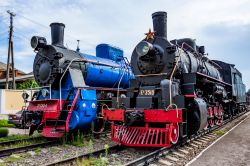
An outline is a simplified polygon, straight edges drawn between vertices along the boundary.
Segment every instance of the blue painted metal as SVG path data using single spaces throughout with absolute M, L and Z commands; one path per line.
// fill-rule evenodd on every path
M 129 87 L 129 80 L 131 79 L 132 73 L 127 71 L 127 70 L 125 67 L 121 68 L 113 68 L 106 66 L 97 66 L 93 64 L 88 64 L 87 67 L 87 73 L 85 79 L 86 84 L 89 85 L 94 85 L 98 87 L 117 87 L 120 80 L 121 80 L 120 86 L 121 88 L 125 88 Z
M 96 57 L 98 57 L 112 60 L 116 62 L 118 62 L 122 61 L 124 57 L 123 54 L 123 50 L 117 47 L 112 46 L 107 44 L 99 44 L 98 46 L 97 44 L 96 51 Z
M 114 88 L 118 86 L 120 80 L 120 88 L 125 88 L 129 87 L 129 80 L 135 78 L 127 61 L 124 59 L 122 50 L 118 48 L 105 44 L 97 45 L 96 51 L 98 56 L 94 56 L 80 53 L 81 57 L 85 59 L 91 61 L 103 63 L 111 65 L 109 66 L 91 63 L 86 63 L 86 72 L 84 76 L 84 80 L 87 85 L 93 87 L 105 87 Z M 96 118 L 97 106 L 96 90 L 92 90 L 82 89 L 71 115 L 69 123 L 69 130 L 78 129 L 82 129 L 89 128 L 91 124 Z M 62 81 L 62 100 L 68 100 L 69 103 L 72 103 L 75 97 L 75 95 L 79 87 L 73 87 L 72 77 L 70 73 L 71 72 L 67 72 L 64 77 Z M 55 87 L 51 91 L 51 99 L 59 99 L 59 89 Z M 49 99 L 50 96 L 49 93 L 45 96 L 42 95 L 42 89 L 38 94 L 37 100 Z M 111 66 L 121 66 L 119 68 Z M 48 93 L 49 91 L 48 87 L 47 89 Z
M 96 118 L 97 107 L 95 106 L 97 105 L 96 92 L 95 90 L 81 90 L 81 92 L 76 104 L 77 106 L 72 113 L 73 113 L 69 123 L 69 126 L 70 130 L 77 128 L 82 129 L 89 128 L 91 124 L 91 122 L 95 120 Z
M 86 69 L 87 71 L 85 77 L 85 83 L 90 86 L 101 87 L 117 87 L 120 80 L 120 88 L 125 88 L 129 87 L 130 80 L 135 78 L 128 63 L 126 61 L 123 55 L 123 51 L 120 49 L 116 47 L 111 46 L 107 44 L 101 44 L 96 47 L 96 56 L 93 56 L 85 54 L 81 54 L 81 56 L 85 59 L 96 62 L 104 63 L 105 64 L 109 64 L 110 66 L 99 65 L 91 63 L 86 63 Z M 115 67 L 110 67 L 113 66 L 120 66 L 119 68 Z

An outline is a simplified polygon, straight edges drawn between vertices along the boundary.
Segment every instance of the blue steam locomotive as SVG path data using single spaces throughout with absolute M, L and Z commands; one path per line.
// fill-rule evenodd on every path
M 96 120 L 100 110 L 104 107 L 112 106 L 112 103 L 119 103 L 118 97 L 125 97 L 125 88 L 129 87 L 130 80 L 135 78 L 131 70 L 128 60 L 123 55 L 123 51 L 116 47 L 111 46 L 107 44 L 101 44 L 96 47 L 96 56 L 80 53 L 79 50 L 75 51 L 66 48 L 63 43 L 64 37 L 64 31 L 65 25 L 61 23 L 53 23 L 49 26 L 51 27 L 52 44 L 47 44 L 45 37 L 34 36 L 31 40 L 31 47 L 37 52 L 33 66 L 33 72 L 36 81 L 41 88 L 33 98 L 24 112 L 24 125 L 30 126 L 30 135 L 36 130 L 41 131 L 44 137 L 60 138 L 66 133 L 79 129 L 84 130 L 89 128 L 92 122 Z M 27 93 L 24 98 L 28 97 Z

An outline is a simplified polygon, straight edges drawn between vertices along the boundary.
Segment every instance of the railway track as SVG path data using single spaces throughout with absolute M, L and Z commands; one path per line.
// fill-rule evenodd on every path
M 8 146 L 14 144 L 16 144 L 20 142 L 26 141 L 30 141 L 35 140 L 43 138 L 39 136 L 40 137 L 35 137 L 29 138 L 19 139 L 7 141 L 0 142 L 0 146 Z
M 74 157 L 59 161 L 56 161 L 52 163 L 47 164 L 46 166 L 51 166 L 62 165 L 66 165 L 66 164 L 68 165 L 73 164 L 75 163 L 77 159 L 89 158 L 91 156 L 99 157 L 100 154 L 104 154 L 106 150 L 107 149 L 100 149 L 102 150 L 98 150 L 93 152 L 80 155 Z M 109 151 L 121 151 L 123 148 L 122 147 L 118 145 L 114 145 L 114 146 L 109 147 Z
M 9 148 L 0 150 L 0 158 L 3 157 L 9 156 L 13 154 L 19 153 L 26 152 L 30 150 L 32 150 L 39 147 L 48 147 L 53 145 L 57 145 L 61 142 L 57 141 L 45 141 L 47 142 L 42 142 L 28 145 L 24 146 Z M 8 143 L 6 142 L 8 144 L 15 143 L 15 141 L 11 142 L 10 140 Z M 28 139 L 27 140 L 28 142 Z
M 20 139 L 13 140 L 0 142 L 0 158 L 10 156 L 10 155 L 20 153 L 29 151 L 39 147 L 40 148 L 48 147 L 56 145 L 58 145 L 63 142 L 58 140 L 54 140 L 48 141 L 43 138 L 44 137 L 38 136 L 40 137 L 34 137 L 30 138 Z M 26 145 L 21 146 L 14 146 L 18 144 L 22 145 L 23 142 L 28 142 L 30 141 L 34 141 L 34 143 Z M 110 132 L 106 133 L 100 135 L 105 137 L 110 135 Z
M 130 161 L 131 157 L 137 158 L 138 156 L 142 156 L 155 150 L 157 148 L 150 149 L 146 149 L 148 150 L 142 149 L 128 148 L 115 144 L 117 145 L 112 146 L 108 148 L 108 154 L 106 157 L 106 149 L 103 149 L 92 152 L 86 154 L 78 155 L 74 157 L 63 160 L 53 162 L 46 165 L 47 166 L 67 165 L 76 165 L 80 164 L 76 162 L 85 163 L 86 161 L 91 158 L 100 159 L 100 156 L 102 156 L 104 162 L 108 161 L 108 164 L 105 165 L 120 165 L 122 164 L 120 160 L 118 159 L 122 158 L 124 159 L 126 158 L 128 162 Z M 86 159 L 86 160 L 82 160 L 82 159 Z M 137 153 L 136 155 L 134 154 Z
M 142 148 L 132 148 L 124 147 L 117 145 L 108 148 L 108 153 L 109 153 L 107 157 L 108 165 L 118 165 L 133 166 L 137 165 L 141 166 L 148 165 L 152 166 L 165 165 L 169 166 L 180 165 L 184 165 L 193 158 L 194 158 L 197 153 L 209 145 L 221 136 L 211 132 L 213 132 L 220 129 L 224 126 L 230 122 L 238 123 L 237 119 L 247 112 L 242 113 L 235 117 L 224 121 L 221 126 L 218 126 L 195 135 L 190 136 L 189 138 L 182 142 L 176 145 L 171 148 L 146 148 L 148 149 Z M 102 149 L 94 152 L 80 155 L 60 161 L 56 161 L 52 163 L 47 164 L 47 166 L 64 165 L 73 165 L 77 164 L 77 160 L 81 161 L 81 159 L 88 159 L 91 157 L 97 158 L 101 155 L 105 157 L 106 149 Z M 236 120 L 237 122 L 232 122 Z M 250 112 L 247 113 L 250 114 Z
M 135 160 L 124 165 L 127 166 L 142 166 L 146 165 L 155 166 L 164 166 L 184 165 L 186 164 L 191 160 L 205 148 L 211 144 L 221 136 L 211 132 L 217 131 L 222 128 L 227 124 L 230 122 L 236 123 L 234 122 L 235 120 L 237 124 L 249 117 L 250 112 L 246 112 L 244 112 L 233 118 L 225 121 L 223 123 L 221 126 L 217 126 L 209 130 L 207 130 L 201 133 L 192 136 L 185 141 L 184 141 L 177 145 L 169 149 L 170 148 L 164 148 L 158 149 L 155 151 Z M 240 117 L 246 113 L 247 115 L 237 121 L 238 119 Z
M 100 155 L 109 163 L 106 165 L 125 165 L 129 166 L 138 165 L 152 165 L 150 166 L 159 165 L 184 165 L 193 158 L 194 158 L 196 154 L 216 140 L 219 136 L 211 132 L 219 130 L 229 122 L 233 122 L 229 124 L 234 126 L 238 122 L 240 118 L 241 121 L 244 113 L 243 113 L 231 119 L 225 120 L 222 125 L 218 127 L 214 127 L 213 129 L 207 130 L 196 135 L 191 136 L 186 140 L 179 144 L 171 148 L 156 148 L 152 149 L 146 148 L 134 148 L 122 147 L 118 145 L 111 146 L 107 149 L 102 149 L 88 153 L 81 154 L 58 161 L 52 160 L 54 162 L 43 164 L 48 166 L 59 165 L 74 165 L 79 164 L 78 162 L 87 161 L 93 159 L 101 159 Z M 21 152 L 31 150 L 28 146 L 26 149 L 17 151 Z M 13 154 L 12 150 L 9 150 L 8 155 Z M 47 147 L 54 144 L 48 144 L 43 146 Z M 30 148 L 35 148 L 32 144 Z M 37 145 L 37 147 L 42 147 L 42 145 Z M 246 113 L 250 115 L 250 112 Z M 108 150 L 108 156 L 106 154 Z M 109 133 L 105 135 L 109 135 Z M 0 154 L 2 154 L 1 150 Z M 233 121 L 238 120 L 235 122 Z

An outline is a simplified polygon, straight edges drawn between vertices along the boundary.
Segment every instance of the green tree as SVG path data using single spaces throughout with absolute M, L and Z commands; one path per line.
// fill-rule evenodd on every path
M 39 87 L 35 80 L 28 80 L 21 83 L 18 83 L 17 85 L 17 89 L 23 89 L 34 88 Z

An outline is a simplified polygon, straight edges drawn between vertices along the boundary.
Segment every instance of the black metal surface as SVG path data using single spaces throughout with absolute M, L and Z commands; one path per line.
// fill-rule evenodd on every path
M 221 61 L 215 60 L 212 61 L 220 65 L 221 67 L 219 70 L 222 76 L 223 80 L 227 83 L 232 84 L 232 89 L 229 89 L 229 91 L 233 91 L 228 95 L 233 96 L 236 98 L 236 102 L 237 102 L 241 103 L 246 102 L 246 89 L 245 85 L 244 85 L 242 80 L 242 76 L 241 71 L 240 73 L 236 67 L 235 69 L 235 65 L 226 63 Z
M 176 71 L 173 76 L 176 78 L 180 78 L 179 76 L 185 73 L 194 73 L 199 72 L 219 80 L 223 80 L 222 79 L 216 65 L 204 55 L 204 46 L 197 46 L 195 40 L 189 38 L 185 38 L 176 40 L 172 40 L 171 42 L 167 40 L 167 12 L 155 12 L 152 16 L 155 33 L 154 39 L 145 39 L 138 43 L 138 44 L 135 48 L 131 57 L 131 64 L 134 74 L 137 75 L 137 80 L 144 85 L 159 85 L 161 80 L 165 78 L 169 79 L 173 71 L 175 64 L 178 62 Z M 138 50 L 143 50 L 142 46 L 144 46 L 144 52 Z
M 50 23 L 51 31 L 52 45 L 54 45 L 60 47 L 64 47 L 64 31 L 65 25 L 62 23 L 52 23 L 51 25 Z
M 141 84 L 146 85 L 155 85 L 159 84 L 161 80 L 167 77 L 169 77 L 171 70 L 172 72 L 173 65 L 175 61 L 175 53 L 169 53 L 167 48 L 172 46 L 171 45 L 168 41 L 163 38 L 159 37 L 154 37 L 156 38 L 152 41 L 146 41 L 152 43 L 154 47 L 154 49 L 153 47 L 155 54 L 153 55 L 148 55 L 155 58 L 152 60 L 140 59 L 141 55 L 139 55 L 135 48 L 131 57 L 131 66 L 134 74 L 137 75 L 137 79 Z
M 167 40 L 167 13 L 162 11 L 160 12 L 156 12 L 152 14 L 153 24 L 154 29 L 155 33 L 156 36 L 166 38 Z
M 44 49 L 40 49 L 35 58 L 33 65 L 33 71 L 36 82 L 41 86 L 47 86 L 50 84 L 58 84 L 60 77 L 67 65 L 72 59 L 77 58 L 82 59 L 79 53 L 53 45 L 47 45 Z M 85 72 L 85 63 L 83 62 L 74 62 L 71 66 L 71 68 L 76 69 L 80 71 L 84 74 Z

